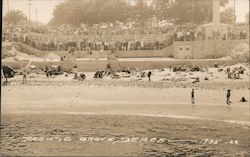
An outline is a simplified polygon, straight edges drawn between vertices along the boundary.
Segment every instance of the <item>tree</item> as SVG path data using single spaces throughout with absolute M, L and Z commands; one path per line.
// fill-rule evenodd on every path
M 27 21 L 27 17 L 24 15 L 22 11 L 18 10 L 10 10 L 4 17 L 4 22 L 6 22 L 6 24 L 15 24 L 15 25 L 22 22 Z
M 224 23 L 233 25 L 235 23 L 236 17 L 236 15 L 234 18 L 234 9 L 230 7 L 231 8 L 226 8 L 221 14 L 221 23 Z
M 200 24 L 207 23 L 212 21 L 212 0 L 152 0 L 151 6 L 149 6 L 146 0 L 136 0 L 134 5 L 123 0 L 65 0 L 65 1 L 56 6 L 54 10 L 53 17 L 49 24 L 54 25 L 69 24 L 76 25 L 80 25 L 81 23 L 85 23 L 90 25 L 95 24 L 111 22 L 113 23 L 117 21 L 125 22 L 129 19 L 136 21 L 139 25 L 144 25 L 147 19 L 155 17 L 160 20 L 165 20 L 170 21 L 176 24 L 188 24 L 186 23 Z M 228 0 L 220 0 L 221 6 L 224 7 L 228 2 Z
M 144 0 L 139 0 L 135 3 L 137 4 L 131 8 L 131 13 L 133 14 L 131 14 L 133 19 L 138 21 L 141 26 L 144 26 L 147 18 L 148 18 L 152 17 L 153 13 L 153 9 L 152 11 L 151 7 L 147 6 L 147 2 L 146 4 Z
M 159 18 L 170 20 L 174 20 L 174 23 L 179 24 L 188 24 L 186 23 L 200 24 L 207 23 L 212 21 L 212 9 L 213 1 L 211 0 L 161 0 L 156 0 L 154 1 L 158 1 L 159 11 L 162 14 L 158 15 L 162 17 Z M 228 2 L 228 0 L 220 0 L 220 3 L 221 7 L 225 7 L 225 6 Z
M 50 22 L 48 23 L 52 25 L 70 24 L 75 25 L 79 25 L 82 23 L 91 24 L 89 25 L 105 22 L 113 22 L 117 21 L 117 20 L 122 22 L 126 21 L 130 16 L 131 18 L 131 13 L 130 11 L 132 7 L 123 1 L 121 0 L 93 0 L 89 1 L 83 0 L 66 0 L 66 1 L 57 5 L 55 9 L 53 14 L 54 16 Z

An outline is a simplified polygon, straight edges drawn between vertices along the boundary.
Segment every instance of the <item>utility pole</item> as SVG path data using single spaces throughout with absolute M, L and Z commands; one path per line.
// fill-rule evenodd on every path
M 36 26 L 37 24 L 37 7 L 36 9 Z
M 31 18 L 30 20 L 31 13 L 30 15 L 31 11 L 30 8 L 32 4 L 31 5 L 31 0 L 28 0 L 29 12 L 29 25 L 31 22 Z
M 192 24 L 196 23 L 194 21 L 194 9 L 195 5 L 194 0 L 192 0 Z
M 236 12 L 235 8 L 236 10 L 235 4 L 235 0 L 234 1 L 234 20 L 233 18 L 234 22 L 234 27 L 236 24 Z
M 8 14 L 10 10 L 9 7 L 9 0 L 7 0 L 7 10 Z
M 159 27 L 159 20 L 158 17 L 159 19 L 158 11 L 159 13 L 158 0 L 156 0 L 156 11 L 157 25 L 157 30 Z

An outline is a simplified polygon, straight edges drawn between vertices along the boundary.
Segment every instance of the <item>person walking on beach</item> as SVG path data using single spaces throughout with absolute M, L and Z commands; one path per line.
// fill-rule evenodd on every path
M 194 89 L 192 89 L 191 94 L 191 101 L 193 105 L 195 102 L 194 93 Z
M 151 77 L 152 73 L 150 70 L 148 73 L 149 83 L 151 81 Z
M 226 103 L 229 105 L 231 105 L 232 102 L 230 101 L 231 91 L 232 90 L 227 90 L 227 93 L 226 98 L 227 96 Z

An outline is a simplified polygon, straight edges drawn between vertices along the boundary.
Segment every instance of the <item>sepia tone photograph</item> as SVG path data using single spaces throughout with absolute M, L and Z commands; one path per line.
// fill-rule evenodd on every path
M 249 0 L 2 0 L 1 65 L 1 114 L 0 137 L 0 156 L 119 156 L 196 157 L 250 157 L 250 114 L 249 17 Z

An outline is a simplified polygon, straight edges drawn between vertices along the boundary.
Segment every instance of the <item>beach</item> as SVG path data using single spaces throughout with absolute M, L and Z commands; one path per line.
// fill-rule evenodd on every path
M 0 156 L 124 156 L 167 157 L 250 157 L 250 87 L 249 40 L 249 2 L 245 0 L 203 0 L 184 1 L 178 0 L 43 0 L 4 0 L 3 4 L 1 52 L 1 95 Z
M 10 84 L 2 87 L 2 102 L 1 150 L 1 155 L 17 155 L 42 156 L 56 155 L 65 156 L 69 155 L 120 156 L 235 156 L 249 156 L 250 138 L 249 134 L 250 128 L 249 103 L 238 102 L 243 95 L 249 101 L 249 83 L 246 79 L 222 81 L 218 80 L 195 83 L 188 81 L 173 82 L 169 81 L 156 81 L 148 82 L 147 80 L 133 81 L 110 79 L 89 79 L 81 81 L 74 80 L 72 75 L 66 76 L 55 76 L 55 78 L 48 78 L 39 75 L 34 78 L 29 78 L 27 84 L 22 84 L 22 77 L 20 76 L 10 79 Z M 231 89 L 231 106 L 226 104 L 226 90 Z M 191 91 L 194 87 L 195 91 L 195 104 L 191 104 Z

